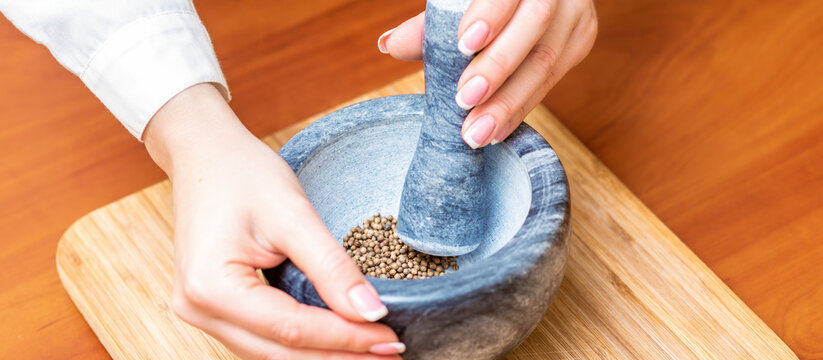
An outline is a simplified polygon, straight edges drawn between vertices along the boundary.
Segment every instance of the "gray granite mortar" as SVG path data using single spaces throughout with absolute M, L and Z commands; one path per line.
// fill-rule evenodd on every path
M 429 279 L 393 280 L 368 277 L 391 312 L 381 321 L 394 329 L 407 347 L 404 359 L 491 359 L 503 356 L 524 340 L 542 318 L 560 284 L 565 269 L 570 235 L 570 208 L 568 183 L 562 165 L 550 145 L 528 125 L 522 124 L 502 143 L 473 151 L 460 139 L 460 126 L 467 113 L 454 103 L 457 80 L 470 59 L 456 51 L 456 27 L 470 1 L 428 0 L 424 44 L 425 95 L 404 95 L 387 97 L 354 104 L 323 117 L 299 132 L 279 152 L 295 173 L 326 226 L 337 239 L 374 212 L 398 214 L 399 230 L 414 247 L 431 253 L 448 255 L 465 254 L 458 258 L 459 270 Z M 288 260 L 280 266 L 263 271 L 269 282 L 307 305 L 326 307 L 308 278 Z
M 391 280 L 368 277 L 390 310 L 389 315 L 381 321 L 394 329 L 408 348 L 404 359 L 489 359 L 499 357 L 511 350 L 531 332 L 543 316 L 561 282 L 566 263 L 570 230 L 570 209 L 568 185 L 564 171 L 554 151 L 539 134 L 524 123 L 505 142 L 483 148 L 484 166 L 482 181 L 488 190 L 483 238 L 477 249 L 457 259 L 461 269 L 439 277 L 417 280 Z M 296 173 L 308 197 L 333 235 L 339 240 L 351 228 L 376 211 L 386 214 L 397 214 L 405 175 L 415 150 L 424 116 L 424 95 L 401 95 L 372 100 L 352 105 L 321 118 L 293 137 L 279 152 Z M 288 260 L 282 265 L 264 272 L 269 282 L 305 304 L 326 307 L 305 275 Z

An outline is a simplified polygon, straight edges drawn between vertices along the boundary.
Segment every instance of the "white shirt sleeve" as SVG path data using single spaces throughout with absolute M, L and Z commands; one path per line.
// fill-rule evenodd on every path
M 225 79 L 221 71 L 209 37 L 190 0 L 0 0 L 0 10 L 17 28 L 36 41 L 46 46 L 61 64 L 78 76 L 128 130 L 139 139 L 152 116 L 170 99 L 181 91 L 195 84 L 206 82 L 214 83 L 228 101 L 230 96 Z

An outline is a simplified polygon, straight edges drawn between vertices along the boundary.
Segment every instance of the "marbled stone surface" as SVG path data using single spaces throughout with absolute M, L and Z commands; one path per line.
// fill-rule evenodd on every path
M 485 214 L 486 190 L 482 181 L 484 166 L 483 149 L 473 149 L 466 145 L 461 136 L 462 124 L 468 112 L 457 105 L 455 101 L 458 79 L 473 57 L 467 57 L 459 51 L 457 29 L 463 13 L 471 1 L 429 1 L 426 9 L 423 48 L 423 56 L 425 80 L 425 99 L 424 118 L 417 147 L 405 179 L 398 219 L 398 236 L 412 248 L 434 255 L 462 255 L 470 252 L 478 247 L 483 236 Z
M 570 230 L 570 209 L 568 187 L 564 171 L 553 150 L 538 133 L 524 123 L 503 143 L 482 149 L 484 159 L 483 184 L 488 190 L 482 242 L 476 250 L 457 259 L 461 269 L 440 277 L 418 280 L 390 280 L 369 277 L 390 310 L 389 315 L 381 321 L 391 326 L 408 346 L 404 359 L 480 359 L 495 358 L 510 351 L 530 333 L 542 317 L 558 288 L 565 268 Z M 399 209 L 405 174 L 413 156 L 424 117 L 424 97 L 420 95 L 405 95 L 376 99 L 356 104 L 328 115 L 305 128 L 281 148 L 280 153 L 296 173 L 310 200 L 333 235 L 340 239 L 348 229 L 376 211 L 386 214 L 396 214 Z M 288 261 L 280 266 L 264 271 L 270 283 L 309 305 L 325 306 L 312 285 L 301 271 Z

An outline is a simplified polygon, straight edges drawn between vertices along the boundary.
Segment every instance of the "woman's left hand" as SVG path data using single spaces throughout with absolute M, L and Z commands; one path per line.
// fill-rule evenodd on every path
M 597 18 L 592 0 L 474 0 L 464 15 L 458 29 L 458 48 L 467 56 L 479 52 L 459 79 L 456 101 L 463 108 L 472 110 L 463 124 L 462 135 L 467 144 L 474 148 L 497 143 L 505 139 L 568 71 L 582 61 L 592 48 L 597 32 Z M 422 56 L 422 38 L 424 17 L 423 12 L 380 36 L 378 42 L 379 50 L 401 60 L 420 60 Z

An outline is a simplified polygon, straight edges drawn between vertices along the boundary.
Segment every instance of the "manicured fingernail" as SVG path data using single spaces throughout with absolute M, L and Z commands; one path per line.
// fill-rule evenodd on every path
M 490 142 L 491 145 L 495 145 L 499 143 L 500 142 L 495 139 L 492 139 Z
M 373 345 L 369 348 L 369 352 L 379 355 L 391 355 L 400 354 L 405 352 L 406 348 L 405 344 L 401 342 L 395 342 L 391 343 L 386 343 Z
M 385 32 L 378 38 L 377 45 L 380 52 L 384 54 L 388 54 L 389 52 L 386 43 L 389 37 L 396 29 L 396 27 Z
M 376 321 L 388 314 L 388 309 L 374 292 L 365 284 L 358 284 L 350 289 L 347 294 L 350 302 L 357 312 L 365 319 L 372 322 Z
M 488 81 L 482 76 L 478 75 L 473 77 L 463 85 L 456 95 L 455 100 L 460 107 L 466 110 L 469 110 L 475 106 L 485 95 L 489 87 Z
M 485 41 L 489 31 L 489 27 L 485 21 L 479 20 L 469 26 L 458 42 L 458 48 L 465 56 L 470 56 L 478 52 Z
M 489 115 L 483 115 L 475 121 L 464 135 L 464 140 L 471 148 L 476 149 L 487 140 L 487 139 L 491 134 L 495 125 L 493 118 Z

